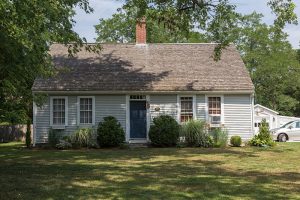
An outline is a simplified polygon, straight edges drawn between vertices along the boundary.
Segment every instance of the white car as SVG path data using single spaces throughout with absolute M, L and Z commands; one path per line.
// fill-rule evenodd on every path
M 271 129 L 270 131 L 274 140 L 276 140 L 280 142 L 293 141 L 300 141 L 300 121 L 296 120 L 297 121 L 292 121 L 280 127 L 281 128 Z

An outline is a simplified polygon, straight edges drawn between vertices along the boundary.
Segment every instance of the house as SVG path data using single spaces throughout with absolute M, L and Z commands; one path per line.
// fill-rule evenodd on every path
M 300 120 L 300 118 L 294 117 L 285 116 L 279 115 L 279 113 L 278 112 L 268 108 L 259 104 L 256 104 L 254 107 L 254 129 L 255 133 L 258 133 L 260 124 L 263 119 L 266 119 L 266 121 L 268 124 L 270 129 L 278 128 L 287 123 L 291 121 L 298 120 Z
M 83 51 L 78 52 L 77 57 L 69 58 L 66 46 L 59 44 L 53 44 L 50 49 L 53 61 L 60 72 L 51 78 L 38 78 L 34 83 L 32 90 L 34 94 L 44 94 L 48 96 L 43 106 L 37 107 L 34 102 L 34 144 L 47 142 L 48 131 L 50 128 L 62 130 L 66 134 L 70 134 L 80 127 L 95 127 L 105 117 L 111 115 L 117 118 L 126 132 L 126 142 L 148 142 L 148 131 L 153 118 L 164 114 L 172 116 L 179 122 L 183 122 L 191 118 L 205 120 L 213 127 L 225 127 L 230 135 L 240 135 L 244 140 L 249 139 L 253 136 L 253 101 L 254 87 L 247 70 L 236 48 L 232 45 L 223 51 L 221 60 L 217 62 L 213 59 L 215 44 L 146 44 L 146 31 L 144 21 L 137 25 L 136 44 L 102 44 L 103 49 L 100 54 Z

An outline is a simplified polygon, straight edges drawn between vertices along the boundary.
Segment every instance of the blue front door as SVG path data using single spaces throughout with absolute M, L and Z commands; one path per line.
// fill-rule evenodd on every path
M 147 137 L 147 128 L 146 112 L 147 114 L 146 107 L 146 101 L 130 101 L 130 138 L 135 139 L 146 139 Z

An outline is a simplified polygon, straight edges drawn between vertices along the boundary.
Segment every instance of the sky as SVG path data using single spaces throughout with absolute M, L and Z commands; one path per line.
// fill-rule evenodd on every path
M 96 37 L 94 25 L 98 24 L 101 17 L 105 19 L 111 17 L 113 13 L 115 13 L 118 8 L 122 7 L 123 1 L 121 0 L 90 0 L 90 6 L 93 7 L 94 11 L 92 14 L 87 14 L 78 8 L 76 10 L 76 15 L 74 18 L 76 22 L 74 29 L 81 37 L 85 37 L 88 42 L 94 42 Z M 272 24 L 274 19 L 274 15 L 272 14 L 270 9 L 267 5 L 267 0 L 232 0 L 229 2 L 237 6 L 237 11 L 243 14 L 249 14 L 255 11 L 264 15 L 263 21 L 268 24 Z M 294 0 L 297 6 L 295 11 L 298 15 L 298 19 L 299 25 L 288 25 L 285 29 L 289 36 L 288 38 L 290 42 L 294 48 L 300 48 L 300 0 Z

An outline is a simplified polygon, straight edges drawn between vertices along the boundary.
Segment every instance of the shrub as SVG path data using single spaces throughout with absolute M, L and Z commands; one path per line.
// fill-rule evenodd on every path
M 180 127 L 176 120 L 172 117 L 167 115 L 163 115 L 153 119 L 153 125 L 150 126 L 149 135 L 151 142 L 154 146 L 159 146 L 164 147 L 171 146 L 175 146 L 178 140 L 179 136 L 179 129 Z
M 184 138 L 184 142 L 185 142 L 187 146 L 193 147 L 208 147 L 212 146 L 212 141 L 209 135 L 208 134 L 208 130 L 204 121 L 196 120 L 189 120 L 189 121 L 183 124 L 181 128 L 181 134 Z
M 220 128 L 215 128 L 211 130 L 211 134 L 213 138 L 213 146 L 216 147 L 223 147 L 227 146 L 228 140 L 228 134 L 227 130 L 223 130 Z
M 60 143 L 56 144 L 56 148 L 62 150 L 72 148 L 72 144 L 66 140 L 62 139 L 64 140 L 59 140 L 59 142 Z
M 230 139 L 230 144 L 235 147 L 240 147 L 242 143 L 242 140 L 240 136 L 232 136 Z
M 259 127 L 259 131 L 258 135 L 255 135 L 249 142 L 250 145 L 253 146 L 275 146 L 275 142 L 274 142 L 270 133 L 268 125 L 266 121 L 266 119 L 263 119 L 261 123 L 261 126 Z
M 108 117 L 104 117 L 104 121 L 99 123 L 97 131 L 98 136 L 97 139 L 100 146 L 101 147 L 113 147 L 120 146 L 125 140 L 125 133 L 123 129 L 120 124 L 115 117 L 109 116 Z
M 48 134 L 48 142 L 51 147 L 56 147 L 56 144 L 58 144 L 60 139 L 61 139 L 62 135 L 61 131 L 60 130 L 52 129 L 50 127 Z
M 128 143 L 121 143 L 119 147 L 121 149 L 130 149 L 130 147 Z
M 70 137 L 71 144 L 75 147 L 79 148 L 84 147 L 92 147 L 93 145 L 93 129 L 89 128 L 82 128 L 77 130 L 76 130 Z

